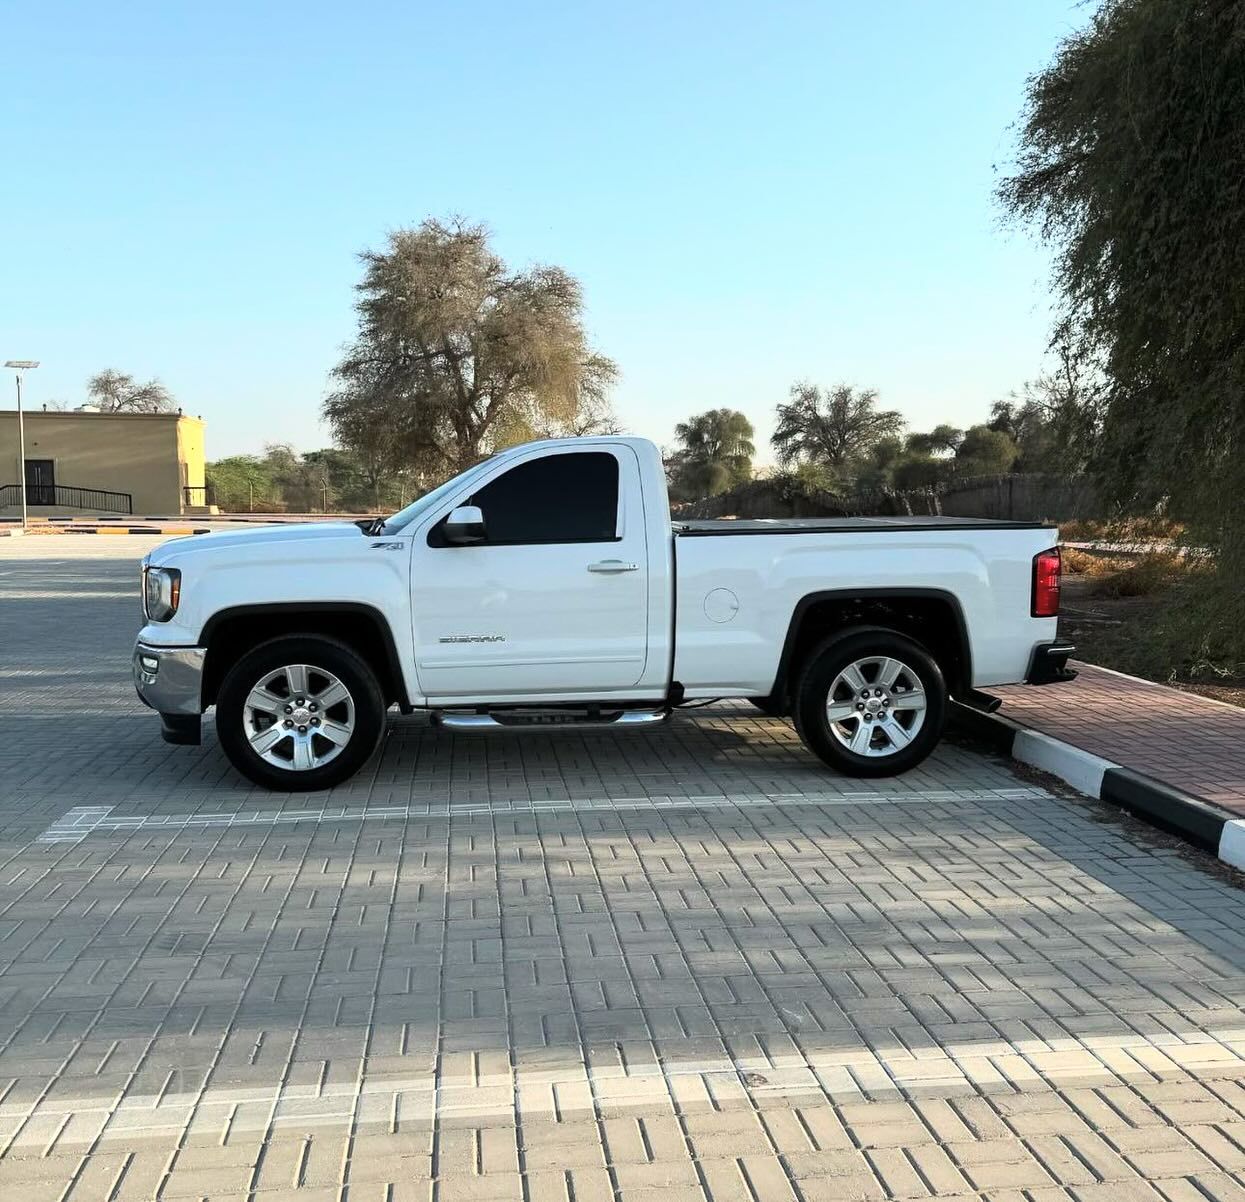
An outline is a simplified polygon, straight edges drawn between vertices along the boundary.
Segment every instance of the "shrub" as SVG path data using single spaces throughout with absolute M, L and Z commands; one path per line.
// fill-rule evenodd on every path
M 1245 597 L 1237 582 L 1224 572 L 1209 569 L 1188 571 L 1155 602 L 1154 609 L 1129 626 L 1112 663 L 1119 668 L 1160 680 L 1245 678 Z
M 1143 554 L 1128 566 L 1103 576 L 1095 585 L 1093 591 L 1097 596 L 1120 598 L 1152 596 L 1167 589 L 1183 577 L 1196 570 L 1194 561 L 1181 554 L 1163 551 Z

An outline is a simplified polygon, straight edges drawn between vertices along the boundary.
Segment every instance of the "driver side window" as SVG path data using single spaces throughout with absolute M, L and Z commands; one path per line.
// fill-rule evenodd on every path
M 468 502 L 482 509 L 486 534 L 484 545 L 510 545 L 616 541 L 617 535 L 619 492 L 619 467 L 615 455 L 604 452 L 579 452 L 550 455 L 515 466 L 476 492 Z

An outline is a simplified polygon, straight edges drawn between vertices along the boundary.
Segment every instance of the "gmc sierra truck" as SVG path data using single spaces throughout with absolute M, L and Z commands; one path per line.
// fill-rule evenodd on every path
M 626 436 L 530 442 L 499 453 L 444 483 L 392 517 L 369 522 L 280 525 L 169 541 L 142 562 L 144 618 L 132 661 L 138 696 L 161 715 L 164 738 L 173 743 L 199 743 L 202 713 L 215 705 L 215 733 L 230 760 L 248 779 L 275 790 L 316 790 L 349 778 L 378 748 L 389 708 L 427 710 L 449 731 L 636 728 L 660 724 L 684 703 L 745 697 L 770 716 L 791 715 L 803 743 L 832 769 L 859 777 L 899 774 L 927 757 L 942 733 L 951 697 L 985 709 L 998 703 L 981 689 L 1013 681 L 1046 684 L 1069 678 L 1070 647 L 1057 639 L 1060 563 L 1054 529 L 1040 524 L 947 518 L 671 521 L 663 464 L 653 443 Z

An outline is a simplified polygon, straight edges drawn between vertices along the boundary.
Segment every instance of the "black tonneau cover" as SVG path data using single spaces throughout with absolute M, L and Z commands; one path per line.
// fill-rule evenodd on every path
M 710 519 L 673 521 L 674 533 L 679 536 L 761 535 L 770 534 L 833 533 L 867 533 L 889 531 L 969 531 L 976 530 L 1055 529 L 1052 524 L 1045 522 L 1025 522 L 978 518 L 939 516 L 880 516 L 773 519 Z

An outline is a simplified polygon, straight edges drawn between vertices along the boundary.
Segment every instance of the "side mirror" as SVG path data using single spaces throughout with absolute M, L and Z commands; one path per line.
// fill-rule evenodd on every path
M 470 505 L 458 507 L 449 513 L 444 524 L 444 535 L 448 543 L 458 545 L 467 545 L 483 541 L 486 537 L 483 513 L 479 507 Z

